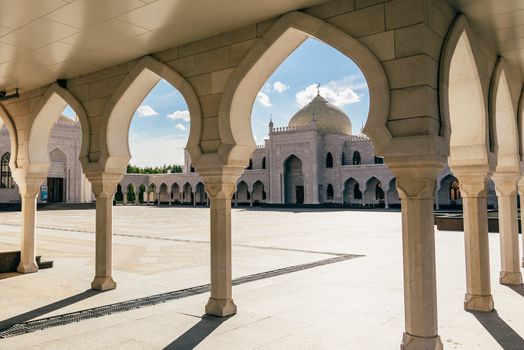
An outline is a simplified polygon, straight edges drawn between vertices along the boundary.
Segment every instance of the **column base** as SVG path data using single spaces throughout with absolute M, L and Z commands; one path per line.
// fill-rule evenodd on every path
M 222 317 L 230 316 L 237 313 L 237 308 L 232 299 L 216 299 L 210 297 L 206 306 L 205 305 L 205 310 L 206 314 Z
M 476 295 L 466 294 L 464 302 L 464 309 L 468 311 L 474 311 L 489 312 L 494 309 L 494 303 L 492 295 Z
M 515 272 L 501 271 L 499 276 L 499 280 L 500 284 L 511 285 L 521 285 L 522 283 L 522 276 L 521 272 Z
M 91 288 L 97 290 L 102 291 L 111 290 L 116 288 L 116 282 L 111 278 L 113 277 L 95 277 L 91 284 Z
M 431 337 L 421 337 L 415 336 L 405 333 L 403 335 L 401 346 L 400 345 L 401 350 L 442 350 L 443 346 L 439 336 Z
M 35 262 L 24 263 L 20 262 L 17 268 L 17 271 L 24 274 L 37 272 L 39 269 Z

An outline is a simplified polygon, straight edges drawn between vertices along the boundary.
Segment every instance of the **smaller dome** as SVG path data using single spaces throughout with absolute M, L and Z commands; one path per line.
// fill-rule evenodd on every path
M 291 119 L 288 124 L 289 127 L 306 127 L 311 125 L 313 116 L 314 115 L 317 120 L 317 130 L 322 134 L 343 134 L 352 135 L 352 126 L 349 117 L 341 110 L 329 102 L 319 94 L 312 101 L 297 112 Z

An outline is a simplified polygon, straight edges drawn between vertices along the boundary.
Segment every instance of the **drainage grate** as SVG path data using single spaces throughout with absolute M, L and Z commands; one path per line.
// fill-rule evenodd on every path
M 206 293 L 210 291 L 210 284 L 198 286 L 189 288 L 135 299 L 79 311 L 36 320 L 13 324 L 6 327 L 0 330 L 0 338 L 4 338 L 16 336 L 34 332 L 45 329 L 69 324 L 81 321 L 105 316 L 160 304 L 170 301 Z M 251 282 L 309 269 L 321 266 L 340 262 L 360 257 L 364 255 L 346 254 L 309 263 L 301 264 L 245 276 L 232 280 L 233 285 L 239 285 Z

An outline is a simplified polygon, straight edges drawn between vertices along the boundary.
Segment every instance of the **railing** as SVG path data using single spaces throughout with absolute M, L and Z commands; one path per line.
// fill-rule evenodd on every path
M 274 127 L 271 132 L 274 133 L 289 132 L 296 131 L 300 131 L 313 130 L 313 127 L 311 126 L 290 126 L 292 127 L 286 126 L 288 127 Z

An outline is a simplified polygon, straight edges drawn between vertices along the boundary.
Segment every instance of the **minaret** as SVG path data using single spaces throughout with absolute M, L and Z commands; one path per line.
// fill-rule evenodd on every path
M 269 129 L 269 133 L 272 133 L 273 131 L 273 125 L 272 118 L 272 114 L 270 114 L 270 120 L 268 125 Z

